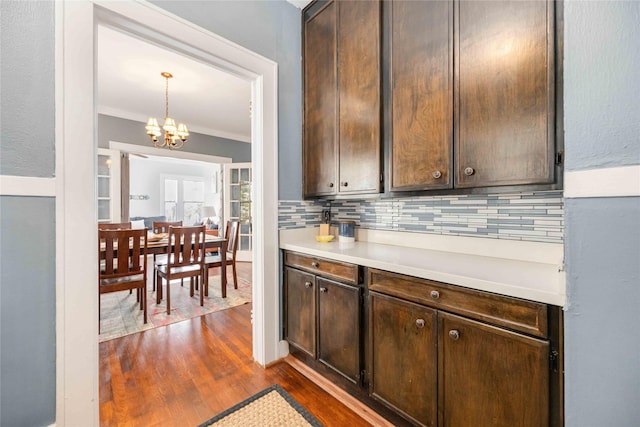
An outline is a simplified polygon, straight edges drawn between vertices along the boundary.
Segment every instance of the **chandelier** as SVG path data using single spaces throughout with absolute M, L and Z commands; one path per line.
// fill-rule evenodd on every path
M 175 120 L 169 116 L 168 89 L 168 85 L 169 79 L 173 77 L 171 73 L 167 72 L 162 72 L 161 75 L 166 79 L 165 96 L 165 116 L 164 123 L 162 127 L 165 133 L 162 142 L 159 142 L 159 138 L 162 134 L 161 129 L 156 118 L 150 116 L 145 127 L 145 128 L 155 147 L 159 148 L 166 147 L 170 149 L 180 149 L 183 145 L 189 135 L 187 127 L 184 123 L 181 123 L 176 126 Z

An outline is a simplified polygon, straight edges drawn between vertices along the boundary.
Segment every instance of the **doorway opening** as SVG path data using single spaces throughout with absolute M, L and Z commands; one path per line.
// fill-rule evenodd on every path
M 255 162 L 253 187 L 255 216 L 253 283 L 253 358 L 263 366 L 281 357 L 279 334 L 279 291 L 277 219 L 277 64 L 147 3 L 127 2 L 58 2 L 56 6 L 56 242 L 57 422 L 67 425 L 92 425 L 96 423 L 98 402 L 97 287 L 86 286 L 97 278 L 95 224 L 97 216 L 95 194 L 96 144 L 87 142 L 95 140 L 95 40 L 97 24 L 113 26 L 131 34 L 226 70 L 250 81 L 252 89 L 252 158 Z M 170 35 L 148 27 L 147 22 L 154 22 L 154 28 L 171 28 Z M 72 250 L 79 255 L 71 257 Z

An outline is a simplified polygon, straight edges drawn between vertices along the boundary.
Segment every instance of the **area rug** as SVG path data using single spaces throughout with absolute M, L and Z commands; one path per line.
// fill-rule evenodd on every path
M 278 426 L 287 427 L 310 426 L 322 426 L 322 424 L 280 386 L 276 384 L 254 395 L 242 402 L 228 409 L 200 425 L 199 427 L 213 426 L 218 427 L 273 427 Z
M 204 298 L 204 306 L 200 306 L 199 295 L 197 290 L 193 297 L 189 297 L 189 285 L 188 278 L 182 287 L 179 280 L 171 282 L 171 315 L 166 314 L 166 299 L 162 300 L 160 304 L 156 304 L 156 293 L 152 290 L 152 286 L 148 285 L 147 297 L 148 305 L 148 324 L 143 324 L 143 313 L 136 302 L 136 292 L 123 291 L 105 294 L 101 295 L 101 307 L 99 343 L 105 341 L 196 317 L 251 302 L 252 293 L 250 280 L 239 275 L 238 280 L 238 289 L 234 289 L 233 284 L 229 282 L 227 288 L 227 298 L 221 298 L 221 290 L 219 269 L 210 269 L 209 286 L 209 296 Z

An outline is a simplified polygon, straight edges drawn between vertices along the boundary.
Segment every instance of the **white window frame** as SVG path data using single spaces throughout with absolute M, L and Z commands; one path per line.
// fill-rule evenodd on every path
M 178 183 L 177 193 L 176 220 L 183 219 L 183 225 L 192 225 L 184 223 L 184 202 L 194 202 L 184 200 L 184 186 L 183 188 L 184 181 L 194 181 L 203 183 L 204 188 L 206 188 L 206 178 L 201 176 L 191 176 L 167 174 L 160 174 L 161 188 L 160 190 L 161 196 L 162 211 L 165 215 L 165 205 L 166 201 L 165 196 L 165 184 L 166 180 L 176 180 Z M 201 202 L 204 206 L 206 198 L 206 191 L 203 190 L 202 200 Z

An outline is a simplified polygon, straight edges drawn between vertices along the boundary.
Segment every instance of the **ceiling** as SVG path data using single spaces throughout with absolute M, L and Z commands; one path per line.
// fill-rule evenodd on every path
M 251 86 L 249 82 L 177 53 L 143 41 L 108 27 L 99 26 L 98 31 L 97 87 L 98 113 L 146 123 L 150 115 L 156 117 L 161 125 L 165 114 L 165 80 L 159 73 L 166 71 L 174 75 L 169 81 L 169 114 L 177 123 L 184 122 L 192 132 L 221 137 L 251 143 L 250 110 Z M 312 0 L 286 0 L 301 10 Z
M 110 28 L 99 26 L 98 31 L 97 89 L 99 113 L 146 123 L 149 116 L 155 116 L 161 125 L 165 114 L 165 79 L 159 73 L 169 71 L 174 77 L 169 80 L 169 115 L 178 122 L 184 122 L 190 131 L 247 142 L 251 142 L 250 113 L 251 86 L 249 82 L 182 55 L 145 42 Z

